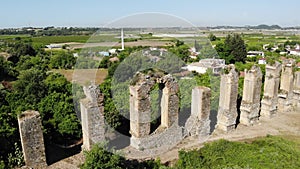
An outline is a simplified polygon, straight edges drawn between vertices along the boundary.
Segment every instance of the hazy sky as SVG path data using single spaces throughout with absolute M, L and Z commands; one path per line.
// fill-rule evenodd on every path
M 199 0 L 50 0 L 2 0 L 0 14 L 0 28 L 14 27 L 35 26 L 102 26 L 119 18 L 138 13 L 149 12 L 161 12 L 177 16 L 185 19 L 198 26 L 234 25 L 241 26 L 247 25 L 270 24 L 277 24 L 283 26 L 300 26 L 300 20 L 299 14 L 300 8 L 300 0 L 209 0 L 205 1 Z

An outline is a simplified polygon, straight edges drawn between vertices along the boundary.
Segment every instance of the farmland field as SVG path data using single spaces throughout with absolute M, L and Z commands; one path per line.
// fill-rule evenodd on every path
M 59 73 L 63 75 L 64 75 L 67 80 L 71 82 L 71 81 L 75 81 L 77 83 L 81 85 L 85 85 L 91 82 L 91 80 L 95 80 L 95 82 L 97 85 L 102 83 L 108 74 L 108 73 L 107 69 L 83 69 L 69 70 L 60 69 L 56 69 L 51 71 Z M 75 76 L 74 73 L 74 71 L 75 72 Z M 96 76 L 95 74 L 96 72 Z M 74 78 L 73 76 L 74 75 Z

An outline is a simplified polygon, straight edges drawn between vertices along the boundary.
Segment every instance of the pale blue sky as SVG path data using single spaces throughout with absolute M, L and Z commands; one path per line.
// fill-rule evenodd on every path
M 32 26 L 79 26 L 83 27 L 90 26 L 101 26 L 119 18 L 136 13 L 149 12 L 161 12 L 170 14 L 184 18 L 195 25 L 200 26 L 233 25 L 242 26 L 247 25 L 270 24 L 277 24 L 283 26 L 300 26 L 300 20 L 299 14 L 300 0 L 209 0 L 205 1 L 197 0 L 104 0 L 50 0 L 4 0 L 1 2 L 0 19 L 0 28 Z

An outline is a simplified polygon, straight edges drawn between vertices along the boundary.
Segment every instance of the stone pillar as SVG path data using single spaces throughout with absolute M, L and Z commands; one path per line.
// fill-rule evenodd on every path
M 160 79 L 159 83 L 161 83 L 165 84 L 165 86 L 163 90 L 163 94 L 161 100 L 161 126 L 164 127 L 168 128 L 174 124 L 178 124 L 179 103 L 179 99 L 178 95 L 179 87 L 177 81 L 170 75 L 166 75 Z
M 202 136 L 208 136 L 210 133 L 210 118 L 209 120 L 210 112 L 210 102 L 211 92 L 210 88 L 204 87 L 200 86 L 202 87 L 195 87 L 192 91 L 192 92 L 191 115 L 187 121 L 185 127 L 189 135 L 193 136 L 197 135 Z
M 256 122 L 258 121 L 260 108 L 260 100 L 262 81 L 262 74 L 261 70 L 259 66 L 254 65 L 250 70 L 245 70 L 245 75 L 243 88 L 243 92 L 242 101 L 240 109 L 241 112 L 240 117 L 240 123 L 246 125 L 251 125 Z
M 264 87 L 264 94 L 263 98 L 261 102 L 261 114 L 260 112 L 261 117 L 271 118 L 272 117 L 276 114 L 277 110 L 278 102 L 278 92 L 280 80 L 281 65 L 279 62 L 275 62 L 275 64 L 271 65 L 266 65 L 266 71 Z
M 238 115 L 237 110 L 237 106 L 238 86 L 238 81 L 239 77 L 237 71 L 236 73 L 234 65 L 230 65 L 225 68 L 223 73 L 221 74 L 220 91 L 220 96 L 218 113 L 217 118 L 217 124 L 216 128 L 225 131 L 230 131 L 235 129 L 236 119 Z
M 293 95 L 293 88 L 294 74 L 293 70 L 295 66 L 295 60 L 293 59 L 287 59 L 289 60 L 284 60 L 282 65 L 282 69 L 280 85 L 280 89 L 278 97 L 278 110 L 282 112 L 287 112 L 292 110 L 292 106 L 293 98 L 292 93 Z
M 29 110 L 31 111 L 26 111 L 19 115 L 18 118 L 19 129 L 22 146 L 23 154 L 26 166 L 30 168 L 44 168 L 47 166 L 46 161 L 44 142 L 42 128 L 41 118 L 39 112 Z
M 295 75 L 293 87 L 293 106 L 297 109 L 299 109 L 300 107 L 300 71 L 296 72 L 295 71 Z
M 104 142 L 105 140 L 105 123 L 104 114 L 103 116 L 104 111 L 103 100 L 104 100 L 103 96 L 100 92 L 100 90 L 96 85 L 92 85 L 88 87 L 84 87 L 84 92 L 86 96 L 86 98 L 81 100 L 80 102 L 81 114 L 81 118 L 83 137 L 83 142 L 82 149 L 85 150 L 90 150 L 94 144 L 100 142 Z
M 149 81 L 141 85 L 131 86 L 130 87 L 130 132 L 133 137 L 138 138 L 146 136 L 150 134 L 151 118 L 151 106 L 149 93 L 152 86 L 153 86 L 154 82 L 150 81 Z

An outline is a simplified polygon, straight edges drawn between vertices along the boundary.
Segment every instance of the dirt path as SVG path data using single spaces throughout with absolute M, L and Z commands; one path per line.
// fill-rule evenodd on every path
M 237 130 L 227 133 L 216 131 L 208 138 L 202 138 L 202 142 L 199 137 L 190 137 L 186 138 L 180 142 L 177 146 L 165 153 L 153 155 L 152 157 L 144 156 L 144 152 L 136 150 L 128 146 L 125 150 L 127 152 L 126 157 L 130 159 L 138 159 L 142 160 L 147 159 L 159 157 L 162 163 L 173 161 L 178 159 L 178 151 L 183 149 L 188 150 L 197 148 L 201 148 L 203 145 L 203 141 L 207 142 L 211 142 L 220 139 L 226 139 L 232 141 L 240 141 L 247 140 L 259 137 L 263 137 L 267 135 L 288 135 L 295 136 L 300 139 L 300 110 L 286 113 L 278 113 L 274 118 L 270 119 L 260 119 L 259 123 L 253 126 L 248 126 L 238 125 Z M 83 154 L 81 153 L 66 159 L 60 161 L 48 167 L 51 169 L 58 168 L 62 169 L 67 168 L 77 168 L 84 161 Z

